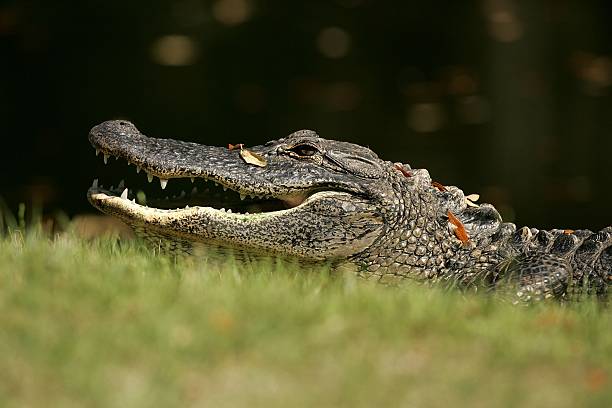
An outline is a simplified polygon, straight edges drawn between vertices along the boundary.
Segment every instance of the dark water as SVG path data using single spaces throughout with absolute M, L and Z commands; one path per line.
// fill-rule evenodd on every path
M 0 134 L 2 138 L 0 193 L 13 209 L 20 202 L 39 202 L 49 211 L 60 207 L 70 214 L 91 210 L 84 193 L 102 167 L 85 138 L 91 126 L 109 118 L 127 118 L 150 136 L 177 138 L 217 145 L 232 143 L 258 144 L 302 128 L 312 128 L 325 137 L 342 139 L 370 146 L 383 158 L 429 169 L 435 180 L 481 194 L 482 200 L 495 203 L 506 217 L 522 224 L 564 228 L 587 227 L 595 229 L 612 224 L 611 161 L 612 146 L 612 14 L 606 1 L 378 1 L 370 0 L 286 1 L 224 0 L 212 1 L 5 1 L 0 6 Z

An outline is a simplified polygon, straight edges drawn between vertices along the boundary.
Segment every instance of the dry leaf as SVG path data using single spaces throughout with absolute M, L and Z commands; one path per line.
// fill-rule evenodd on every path
M 479 194 L 471 194 L 467 196 L 466 195 L 465 200 L 466 204 L 471 207 L 479 207 L 478 205 L 473 202 L 480 200 L 478 199 L 480 198 Z
M 449 210 L 447 212 L 448 219 L 451 224 L 455 226 L 454 232 L 457 238 L 461 241 L 463 245 L 467 245 L 469 241 L 469 237 L 466 230 L 464 226 L 458 218 Z
M 231 151 L 237 149 L 242 149 L 244 145 L 241 143 L 239 144 L 228 144 L 228 149 Z
M 433 187 L 434 187 L 440 191 L 443 192 L 447 191 L 447 188 L 446 190 L 445 186 L 438 182 L 434 181 L 431 182 L 431 183 Z
M 266 167 L 267 163 L 266 159 L 262 156 L 256 153 L 255 153 L 243 148 L 241 148 L 240 153 L 240 155 L 246 163 L 254 165 L 260 167 Z

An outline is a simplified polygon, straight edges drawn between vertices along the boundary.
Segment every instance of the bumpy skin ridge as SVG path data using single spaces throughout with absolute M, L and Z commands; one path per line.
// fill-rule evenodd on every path
M 409 165 L 381 160 L 369 149 L 357 145 L 320 138 L 316 133 L 306 130 L 248 149 L 266 159 L 266 166 L 254 166 L 240 159 L 238 151 L 166 139 L 157 139 L 144 136 L 129 122 L 109 121 L 94 127 L 89 136 L 90 142 L 104 153 L 121 157 L 159 178 L 192 177 L 207 178 L 242 193 L 267 195 L 289 201 L 296 197 L 309 197 L 302 204 L 288 211 L 254 216 L 228 216 L 212 210 L 187 210 L 166 214 L 139 207 L 101 193 L 98 189 L 90 189 L 88 196 L 94 206 L 105 212 L 120 217 L 148 240 L 174 242 L 170 247 L 188 251 L 197 242 L 297 257 L 301 259 L 354 265 L 361 277 L 391 283 L 406 278 L 427 281 L 445 282 L 464 287 L 480 285 L 510 294 L 515 302 L 525 302 L 546 298 L 569 299 L 582 294 L 605 295 L 612 280 L 612 226 L 595 233 L 587 230 L 538 230 L 503 222 L 497 210 L 490 204 L 471 205 L 458 187 L 433 185 L 427 169 L 411 169 Z M 461 239 L 458 228 L 464 228 L 469 240 Z M 460 227 L 451 222 L 449 212 L 459 220 Z

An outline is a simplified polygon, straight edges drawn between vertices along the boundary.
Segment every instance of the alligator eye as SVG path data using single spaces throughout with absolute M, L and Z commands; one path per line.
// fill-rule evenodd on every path
M 295 146 L 292 148 L 288 150 L 292 152 L 299 156 L 306 157 L 315 155 L 318 151 L 316 148 L 310 145 L 304 144 L 299 145 Z

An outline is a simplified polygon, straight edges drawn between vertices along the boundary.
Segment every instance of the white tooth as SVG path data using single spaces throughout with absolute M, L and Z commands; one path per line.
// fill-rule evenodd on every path
M 115 160 L 118 160 L 119 158 L 119 156 L 115 156 Z
M 218 183 L 216 182 L 213 183 L 215 184 L 213 185 L 218 186 Z
M 110 189 L 111 191 L 114 190 L 114 185 L 111 185 Z
M 137 174 L 141 171 L 141 168 L 138 166 L 136 166 L 136 170 Z
M 245 211 L 245 215 L 249 215 L 249 214 L 248 210 L 246 213 Z
M 109 155 L 105 154 L 103 154 L 104 165 L 105 164 L 107 164 Z
M 221 208 L 220 211 L 225 212 L 225 208 Z
M 149 183 L 152 182 L 154 177 L 152 176 L 154 175 L 148 174 L 147 173 L 147 178 Z
M 94 188 L 98 188 L 98 180 L 97 178 L 93 180 L 92 187 Z
M 251 199 L 254 199 L 256 197 L 253 195 L 249 195 L 250 200 Z
M 232 211 L 233 210 L 229 209 L 228 208 L 227 213 L 232 213 Z
M 189 209 L 190 208 L 188 204 L 187 206 L 186 204 L 185 209 Z
M 125 184 L 123 179 L 122 179 L 119 184 L 118 187 L 118 189 L 120 189 L 124 188 Z
M 195 180 L 195 179 L 196 178 L 192 177 L 190 179 L 193 184 Z
M 134 197 L 131 201 L 132 201 L 132 203 L 136 204 L 136 201 Z
M 243 200 L 247 197 L 246 196 L 242 194 L 240 194 L 240 199 Z
M 179 196 L 179 198 L 182 198 L 186 196 L 186 192 L 183 190 L 181 190 L 181 192 Z
M 227 191 L 227 187 L 225 186 L 223 186 L 223 191 Z
M 162 189 L 165 189 L 167 185 L 168 181 L 167 179 L 161 179 L 160 177 L 160 184 Z
M 96 155 L 97 157 L 99 155 L 100 151 L 97 149 L 95 149 Z
M 128 197 L 128 188 L 125 188 L 122 193 L 121 196 L 122 199 L 127 199 Z
M 191 194 L 193 195 L 198 193 L 198 191 L 197 187 L 193 187 L 192 191 L 191 189 Z

